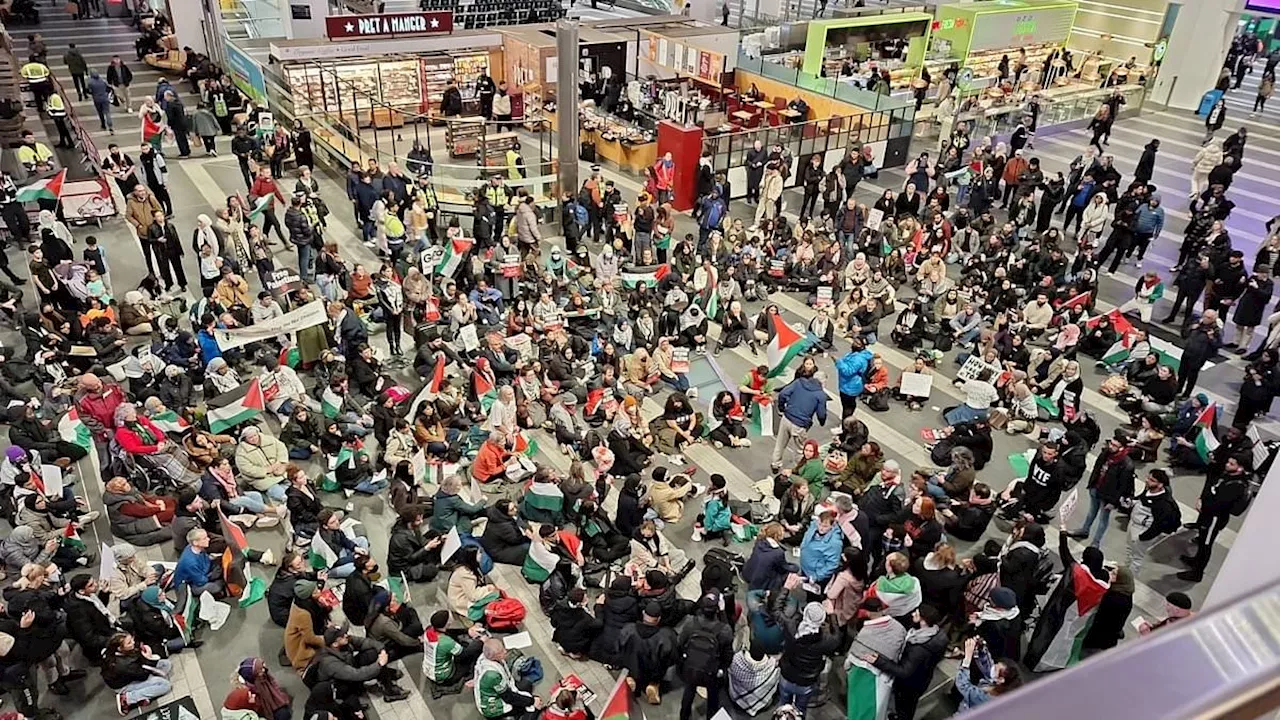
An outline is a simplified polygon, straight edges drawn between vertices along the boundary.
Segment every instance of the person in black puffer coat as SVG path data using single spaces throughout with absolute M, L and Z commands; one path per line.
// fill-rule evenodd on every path
M 422 506 L 410 505 L 401 512 L 390 533 L 387 560 L 389 572 L 394 576 L 402 575 L 412 582 L 429 582 L 435 578 L 440 568 L 440 547 L 444 541 L 443 536 L 429 532 L 424 535 L 421 530 L 425 522 L 424 518 L 425 512 Z
M 523 522 L 516 515 L 518 506 L 510 500 L 500 500 L 487 511 L 487 523 L 480 540 L 481 546 L 495 563 L 521 566 L 524 562 L 529 550 L 530 540 Z
M 641 607 L 640 600 L 633 591 L 630 579 L 624 576 L 618 576 L 603 595 L 603 602 L 599 604 L 596 613 L 602 625 L 590 648 L 589 657 L 593 660 L 610 665 L 619 665 L 618 658 L 621 650 L 620 643 L 623 628 L 641 620 Z
M 782 679 L 795 692 L 788 692 L 785 685 L 780 697 L 780 704 L 793 702 L 803 714 L 809 698 L 817 688 L 828 656 L 836 652 L 840 644 L 840 634 L 821 603 L 811 602 L 804 607 L 798 625 L 793 628 L 788 622 L 782 625 L 785 635 L 784 649 L 779 663 Z
M 294 586 L 298 580 L 318 581 L 317 574 L 309 568 L 306 555 L 295 552 L 291 552 L 284 555 L 275 576 L 268 589 L 266 598 L 269 615 L 276 626 L 287 627 L 289 614 L 294 600 Z
M 643 501 L 645 490 L 639 474 L 631 474 L 626 476 L 622 489 L 618 496 L 614 523 L 618 532 L 629 539 L 635 535 L 643 521 L 645 510 L 645 505 Z
M 354 561 L 356 570 L 346 579 L 342 603 L 343 611 L 348 621 L 363 626 L 373 598 L 374 590 L 373 583 L 379 579 L 377 562 L 369 555 L 357 555 Z
M 585 607 L 586 598 L 584 588 L 576 587 L 569 591 L 565 602 L 560 604 L 551 614 L 551 623 L 554 629 L 553 640 L 562 650 L 572 658 L 580 660 L 585 659 L 593 643 L 594 638 L 598 636 L 603 627 L 602 622 L 590 614 Z
M 1036 602 L 1035 582 L 1045 542 L 1044 528 L 1040 525 L 1019 523 L 1015 524 L 1010 538 L 1013 542 L 1003 554 L 1000 564 L 1000 585 L 1014 592 L 1023 617 L 1028 617 Z

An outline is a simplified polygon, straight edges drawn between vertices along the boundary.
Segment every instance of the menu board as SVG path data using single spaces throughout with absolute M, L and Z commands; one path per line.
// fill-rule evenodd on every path
M 724 64 L 724 58 L 721 53 L 705 50 L 668 39 L 649 32 L 647 57 L 651 62 L 680 74 L 695 77 L 715 85 L 719 85 Z

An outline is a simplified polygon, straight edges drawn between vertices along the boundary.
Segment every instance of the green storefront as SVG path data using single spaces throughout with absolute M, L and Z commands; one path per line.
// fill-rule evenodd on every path
M 812 21 L 808 23 L 806 41 L 801 71 L 816 76 L 821 74 L 825 62 L 832 63 L 832 55 L 849 57 L 861 61 L 872 57 L 877 46 L 887 41 L 901 41 L 905 43 L 905 51 L 900 62 L 892 71 L 896 82 L 901 76 L 909 80 L 917 73 L 928 46 L 929 29 L 933 21 L 932 15 L 922 12 L 899 12 Z
M 1065 46 L 1070 37 L 1077 10 L 1077 3 L 1070 0 L 993 0 L 989 2 L 941 5 L 931 28 L 930 67 L 954 63 L 972 69 L 975 77 L 980 78 L 996 75 L 999 62 L 1007 55 L 1011 66 L 1018 60 L 1020 50 L 1026 50 L 1026 65 L 1037 67 L 1053 52 Z

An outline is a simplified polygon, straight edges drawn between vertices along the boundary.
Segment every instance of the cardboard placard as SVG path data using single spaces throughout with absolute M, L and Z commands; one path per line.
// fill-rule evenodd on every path
M 682 374 L 688 373 L 690 367 L 689 352 L 687 348 L 678 347 L 673 349 L 672 353 L 671 368 L 674 372 Z
M 445 564 L 462 546 L 459 534 L 455 526 L 446 537 L 441 550 L 441 562 Z
M 873 231 L 879 231 L 883 223 L 884 217 L 883 211 L 879 209 L 873 209 L 868 213 L 867 224 L 868 228 Z
M 909 397 L 922 398 L 928 398 L 931 394 L 933 380 L 933 376 L 929 374 L 909 372 L 903 372 L 900 390 L 902 394 Z
M 816 297 L 814 305 L 818 309 L 832 305 L 833 297 L 833 288 L 830 286 L 819 286 L 816 290 Z
M 534 352 L 532 340 L 526 333 L 520 333 L 515 335 L 505 338 L 505 343 L 509 348 L 516 350 L 522 360 L 526 361 L 530 361 L 534 359 Z
M 478 337 L 477 326 L 473 323 L 459 328 L 458 337 L 462 341 L 465 352 L 473 352 L 479 349 L 480 345 Z
M 993 379 L 1000 374 L 1001 370 L 999 367 L 993 366 L 985 362 L 981 356 L 976 354 L 971 354 L 962 366 L 957 372 L 956 376 L 958 380 L 966 380 L 977 379 L 983 371 L 990 371 Z
M 509 254 L 504 256 L 500 264 L 501 275 L 505 278 L 519 278 L 521 274 L 520 269 L 520 258 L 518 254 Z
M 1079 487 L 1078 486 L 1071 489 L 1061 504 L 1058 516 L 1064 524 L 1072 515 L 1079 501 Z

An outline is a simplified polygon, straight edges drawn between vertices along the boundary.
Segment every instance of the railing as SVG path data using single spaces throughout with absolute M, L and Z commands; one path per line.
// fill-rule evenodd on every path
M 905 116 L 914 115 L 914 100 L 882 94 L 858 88 L 837 78 L 815 76 L 794 68 L 759 57 L 755 57 L 740 51 L 737 60 L 737 69 L 755 74 L 845 102 L 873 111 L 902 111 Z

